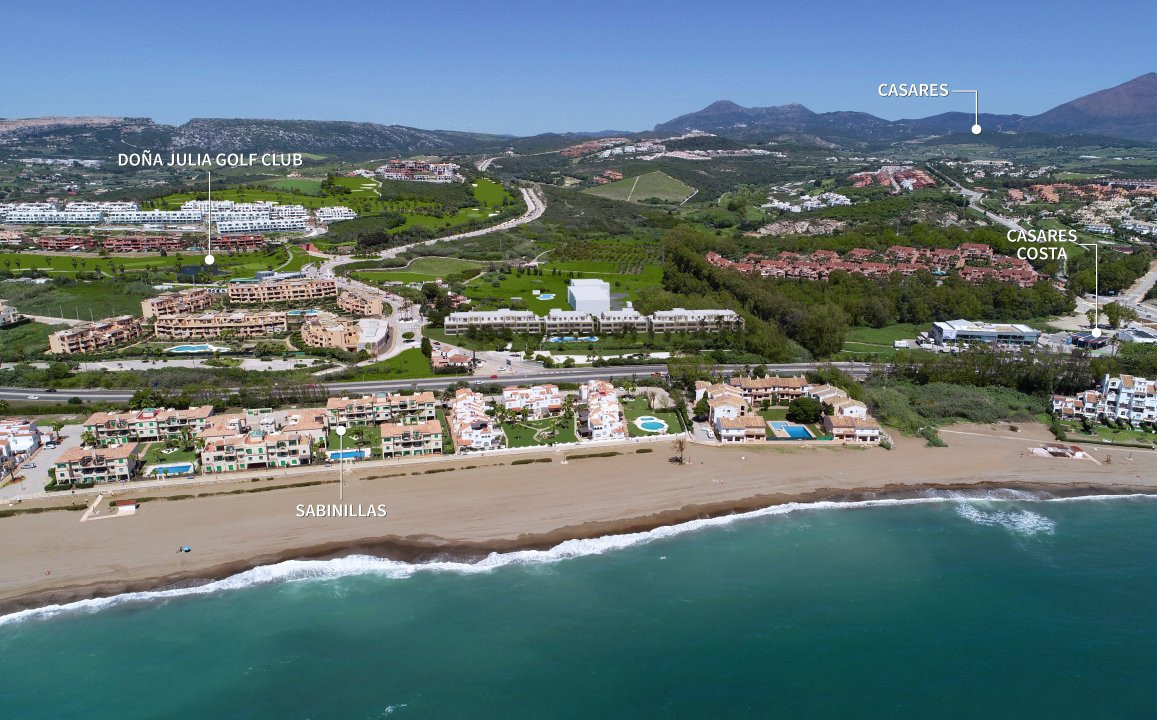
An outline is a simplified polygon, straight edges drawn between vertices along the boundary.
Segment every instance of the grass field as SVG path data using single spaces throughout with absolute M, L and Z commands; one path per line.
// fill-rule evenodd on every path
M 349 427 L 344 439 L 344 443 L 337 433 L 331 430 L 327 437 L 327 450 L 349 449 L 369 448 L 380 455 L 381 449 L 381 440 L 380 427 L 376 425 Z M 358 436 L 362 437 L 363 443 L 359 446 L 357 440 Z
M 1157 442 L 1157 434 L 1140 429 L 1115 429 L 1099 423 L 1094 423 L 1092 427 L 1093 434 L 1089 435 L 1083 432 L 1080 422 L 1064 421 L 1062 423 L 1067 433 L 1069 442 L 1079 442 L 1083 440 L 1095 441 L 1107 443 L 1139 443 L 1151 445 Z
M 656 434 L 641 429 L 635 425 L 634 420 L 643 415 L 653 416 L 667 423 L 667 433 L 679 433 L 684 429 L 675 411 L 656 411 L 649 408 L 647 398 L 641 395 L 630 401 L 622 403 L 624 415 L 626 416 L 629 435 L 633 437 L 641 437 L 652 436 Z
M 353 278 L 369 282 L 401 282 L 405 283 L 433 281 L 437 278 L 443 278 L 460 271 L 470 269 L 480 269 L 483 265 L 477 262 L 444 257 L 421 257 L 415 259 L 404 268 L 397 270 L 380 270 L 358 271 L 350 274 Z
M 48 350 L 48 335 L 60 329 L 65 329 L 65 325 L 52 325 L 35 322 L 29 322 L 23 324 L 0 328 L 0 358 L 7 360 L 39 360 Z
M 151 286 L 137 282 L 123 283 L 111 280 L 80 282 L 59 286 L 53 284 L 37 285 L 25 283 L 7 282 L 0 283 L 0 298 L 4 299 L 25 314 L 59 317 L 86 319 L 93 318 L 98 319 L 127 314 L 140 316 L 140 300 L 158 294 Z
M 572 443 L 577 441 L 574 429 L 574 420 L 559 417 L 537 420 L 517 421 L 505 423 L 501 426 L 506 435 L 509 447 L 519 447 L 538 446 L 562 443 Z M 544 437 L 539 441 L 535 440 L 536 433 L 543 430 L 558 432 L 552 437 Z
M 351 369 L 351 379 L 360 381 L 381 380 L 391 380 L 432 377 L 434 376 L 429 360 L 421 353 L 420 349 L 413 348 L 405 350 L 397 356 L 384 361 Z
M 597 261 L 571 261 L 545 264 L 542 276 L 527 274 L 518 275 L 514 273 L 495 276 L 489 274 L 471 281 L 465 288 L 465 294 L 473 300 L 475 309 L 491 309 L 510 305 L 513 298 L 520 298 L 530 310 L 543 315 L 552 308 L 569 308 L 567 300 L 567 287 L 573 271 L 576 277 L 603 279 L 610 283 L 612 296 L 619 295 L 628 300 L 637 300 L 636 294 L 644 287 L 653 287 L 661 284 L 662 268 L 657 265 L 648 265 L 635 274 L 617 273 L 612 271 L 616 266 L 612 263 Z M 553 294 L 553 298 L 544 301 L 534 294 L 535 289 L 541 294 Z M 560 271 L 560 275 L 551 274 L 556 269 Z M 494 285 L 490 278 L 496 279 L 498 284 Z
M 927 329 L 927 327 L 904 323 L 900 323 L 881 328 L 859 327 L 852 328 L 847 335 L 841 355 L 850 354 L 858 356 L 867 353 L 878 354 L 881 360 L 888 360 L 894 355 L 895 351 L 893 344 L 895 340 L 912 339 Z
M 294 179 L 286 178 L 271 183 L 270 187 L 276 190 L 292 191 L 295 190 L 310 195 L 320 195 L 322 180 L 301 178 Z
M 196 452 L 179 450 L 166 454 L 161 451 L 165 449 L 165 443 L 161 442 L 155 442 L 149 446 L 142 457 L 142 463 L 147 464 L 182 462 L 196 462 L 198 459 Z
M 79 273 L 98 272 L 105 276 L 111 276 L 122 269 L 126 273 L 149 271 L 163 274 L 164 279 L 176 280 L 178 268 L 193 268 L 203 265 L 204 252 L 161 255 L 111 255 L 107 257 L 3 252 L 0 256 L 0 266 L 16 275 L 32 270 L 40 270 L 52 277 L 74 277 Z M 235 255 L 216 255 L 216 264 L 221 278 L 250 277 L 259 270 L 274 269 L 288 272 L 298 270 L 313 259 L 304 250 L 291 246 L 282 246 L 260 251 Z
M 586 190 L 590 194 L 612 199 L 639 202 L 654 198 L 667 202 L 679 203 L 696 191 L 694 188 L 660 171 L 655 171 L 638 176 L 624 179 Z

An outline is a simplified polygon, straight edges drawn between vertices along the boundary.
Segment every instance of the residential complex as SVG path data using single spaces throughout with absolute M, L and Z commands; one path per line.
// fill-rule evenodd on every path
M 305 344 L 315 347 L 334 348 L 351 352 L 364 351 L 376 355 L 382 352 L 388 343 L 389 335 L 388 322 L 380 318 L 362 318 L 358 320 L 348 320 L 329 313 L 317 313 L 306 318 L 301 327 L 301 335 Z
M 279 432 L 268 433 L 261 430 L 252 430 L 245 433 L 227 437 L 205 439 L 200 455 L 202 473 L 218 473 L 272 467 L 293 467 L 311 463 L 312 446 L 308 436 L 293 433 Z
M 55 433 L 39 428 L 37 421 L 25 418 L 0 418 L 0 462 L 29 454 L 40 447 L 42 443 L 53 438 Z
M 367 291 L 353 290 L 343 290 L 338 296 L 337 304 L 339 308 L 354 315 L 365 317 L 379 317 L 383 315 L 387 307 L 384 299 L 381 295 Z
M 1105 375 L 1099 390 L 1089 390 L 1074 396 L 1053 396 L 1052 401 L 1052 410 L 1054 414 L 1067 418 L 1085 418 L 1089 420 L 1118 420 L 1132 423 L 1157 422 L 1157 382 L 1141 377 L 1129 375 L 1113 376 Z
M 142 326 L 139 320 L 133 316 L 123 315 L 77 326 L 55 332 L 49 335 L 49 354 L 71 354 L 92 353 L 113 348 L 137 338 L 142 334 Z
M 563 399 L 559 387 L 553 384 L 544 384 L 527 387 L 510 386 L 503 389 L 503 397 L 502 402 L 505 409 L 510 412 L 523 413 L 530 419 L 539 419 L 556 415 L 563 409 Z
M 805 395 L 811 387 L 805 378 L 801 376 L 782 377 L 772 376 L 759 378 L 740 376 L 730 378 L 730 385 L 739 390 L 743 398 L 748 402 L 754 404 L 766 401 L 773 405 L 787 405 L 791 400 Z
M 715 252 L 708 252 L 704 259 L 717 267 L 770 278 L 787 278 L 827 281 L 833 272 L 839 271 L 876 278 L 886 278 L 894 272 L 906 277 L 925 271 L 935 276 L 956 275 L 966 282 L 977 285 L 990 280 L 1029 288 L 1046 277 L 1033 269 L 1029 260 L 996 254 L 989 245 L 966 243 L 957 248 L 929 249 L 895 245 L 884 251 L 855 248 L 842 255 L 832 250 L 822 249 L 806 253 L 782 251 L 773 259 L 752 252 L 736 263 Z
M 116 235 L 103 237 L 81 236 L 41 236 L 31 240 L 37 249 L 52 252 L 93 252 L 101 250 L 115 254 L 150 252 L 176 252 L 204 248 L 205 240 L 203 236 L 188 237 L 179 235 L 157 236 L 133 235 Z M 266 241 L 262 235 L 238 235 L 213 239 L 215 252 L 251 252 L 265 247 Z
M 407 424 L 397 423 L 382 423 L 380 427 L 382 458 L 408 457 L 441 454 L 443 446 L 443 431 L 441 423 L 435 419 L 416 423 Z
M 185 290 L 165 293 L 153 298 L 144 299 L 141 303 L 142 315 L 145 320 L 158 316 L 194 312 L 208 308 L 212 302 L 212 296 L 206 288 L 193 288 Z
M 604 334 L 631 331 L 666 333 L 718 332 L 724 330 L 742 330 L 744 319 L 734 311 L 718 309 L 690 310 L 679 308 L 656 312 L 649 316 L 640 315 L 632 309 L 608 310 L 596 315 L 582 311 L 553 309 L 545 316 L 539 316 L 529 311 L 504 309 L 489 311 L 461 311 L 448 314 L 444 320 L 444 331 L 450 336 L 466 334 L 470 328 L 496 330 L 509 330 L 517 334 L 579 335 Z
M 299 302 L 337 296 L 336 279 L 313 279 L 297 278 L 293 279 L 266 281 L 231 281 L 228 287 L 228 297 L 231 302 L 242 304 L 287 302 Z
M 451 401 L 447 419 L 456 449 L 463 452 L 476 451 L 500 448 L 506 446 L 506 436 L 501 428 L 486 411 L 487 405 L 484 396 L 472 390 L 464 388 L 458 390 Z
M 625 440 L 628 436 L 625 417 L 614 385 L 604 380 L 591 380 L 580 386 L 580 396 L 587 406 L 578 412 L 578 433 L 580 437 L 591 440 Z
M 99 446 L 106 446 L 141 441 L 157 441 L 186 434 L 193 438 L 204 429 L 213 410 L 212 406 L 200 406 L 183 410 L 171 409 L 147 409 L 119 412 L 97 412 L 89 416 L 83 423 L 83 432 L 92 434 Z
M 56 484 L 129 482 L 136 474 L 139 463 L 140 444 L 130 442 L 105 448 L 76 448 L 63 453 L 54 463 Z
M 460 166 L 450 163 L 433 163 L 417 161 L 409 161 L 393 160 L 377 168 L 377 173 L 382 179 L 390 180 L 414 181 L 440 183 L 459 182 L 464 181 L 464 177 L 456 172 Z
M 235 310 L 159 316 L 155 318 L 154 333 L 158 338 L 177 339 L 205 339 L 227 337 L 248 338 L 265 337 L 289 332 L 287 313 L 279 311 L 255 311 Z
M 811 385 L 801 375 L 796 377 L 732 378 L 730 384 L 712 384 L 704 381 L 696 382 L 695 400 L 707 399 L 708 421 L 721 442 L 731 443 L 767 440 L 816 439 L 809 429 L 804 436 L 787 432 L 782 423 L 766 420 L 757 409 L 765 402 L 769 405 L 786 405 L 798 397 L 811 397 L 826 407 L 822 423 L 823 432 L 834 441 L 878 444 L 883 436 L 880 426 L 870 415 L 864 403 L 850 398 L 839 388 L 829 385 Z
M 433 393 L 428 391 L 411 394 L 380 393 L 353 398 L 345 397 L 327 399 L 326 410 L 327 425 L 375 425 L 386 422 L 409 424 L 427 421 L 436 419 L 437 402 Z

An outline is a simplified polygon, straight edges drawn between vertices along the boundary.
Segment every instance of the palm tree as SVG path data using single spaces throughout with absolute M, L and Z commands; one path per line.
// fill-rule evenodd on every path
M 81 436 L 81 445 L 94 448 L 97 446 L 97 440 L 95 434 L 90 431 L 85 431 Z
M 685 438 L 679 437 L 672 442 L 672 448 L 675 453 L 677 463 L 681 465 L 685 463 L 685 453 L 687 444 Z

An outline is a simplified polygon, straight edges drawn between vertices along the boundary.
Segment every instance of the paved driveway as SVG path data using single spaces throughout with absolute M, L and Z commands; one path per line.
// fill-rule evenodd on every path
M 21 483 L 9 485 L 0 489 L 0 500 L 11 500 L 30 495 L 41 490 L 49 481 L 48 472 L 58 458 L 67 451 L 79 447 L 83 429 L 81 425 L 64 425 L 59 432 L 61 439 L 57 447 L 52 449 L 41 446 L 27 462 L 35 463 L 36 467 L 32 469 L 24 469 L 22 465 L 18 472 L 24 479 Z

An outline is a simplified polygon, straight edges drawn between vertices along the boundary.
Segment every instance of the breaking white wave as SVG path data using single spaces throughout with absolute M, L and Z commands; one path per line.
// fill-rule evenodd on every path
M 918 504 L 955 503 L 960 516 L 982 525 L 999 525 L 1025 535 L 1055 532 L 1055 522 L 1028 510 L 983 511 L 973 505 L 978 501 L 1049 502 L 1081 498 L 1061 498 L 1015 490 L 992 490 L 979 492 L 957 491 L 929 491 L 920 497 L 904 499 L 883 499 L 839 502 L 789 503 L 747 512 L 659 527 L 650 531 L 565 541 L 547 550 L 524 550 L 506 553 L 493 553 L 476 562 L 442 560 L 420 563 L 411 563 L 363 555 L 355 555 L 329 560 L 291 560 L 256 568 L 222 579 L 195 586 L 129 593 L 23 610 L 0 616 L 0 624 L 33 619 L 41 620 L 68 613 L 92 613 L 121 604 L 137 604 L 188 596 L 197 596 L 276 583 L 330 579 L 369 574 L 401 579 L 423 572 L 483 573 L 507 566 L 551 563 L 574 558 L 597 555 L 708 528 L 725 526 L 740 521 L 807 510 L 851 509 Z M 1095 498 L 1154 497 L 1146 495 L 1090 496 Z
M 961 502 L 956 507 L 957 515 L 979 525 L 992 526 L 1000 526 L 1018 534 L 1029 536 L 1040 534 L 1051 534 L 1055 532 L 1056 522 L 1042 515 L 1028 510 L 1018 509 L 1006 511 L 985 511 L 978 508 L 975 504 L 968 502 Z

